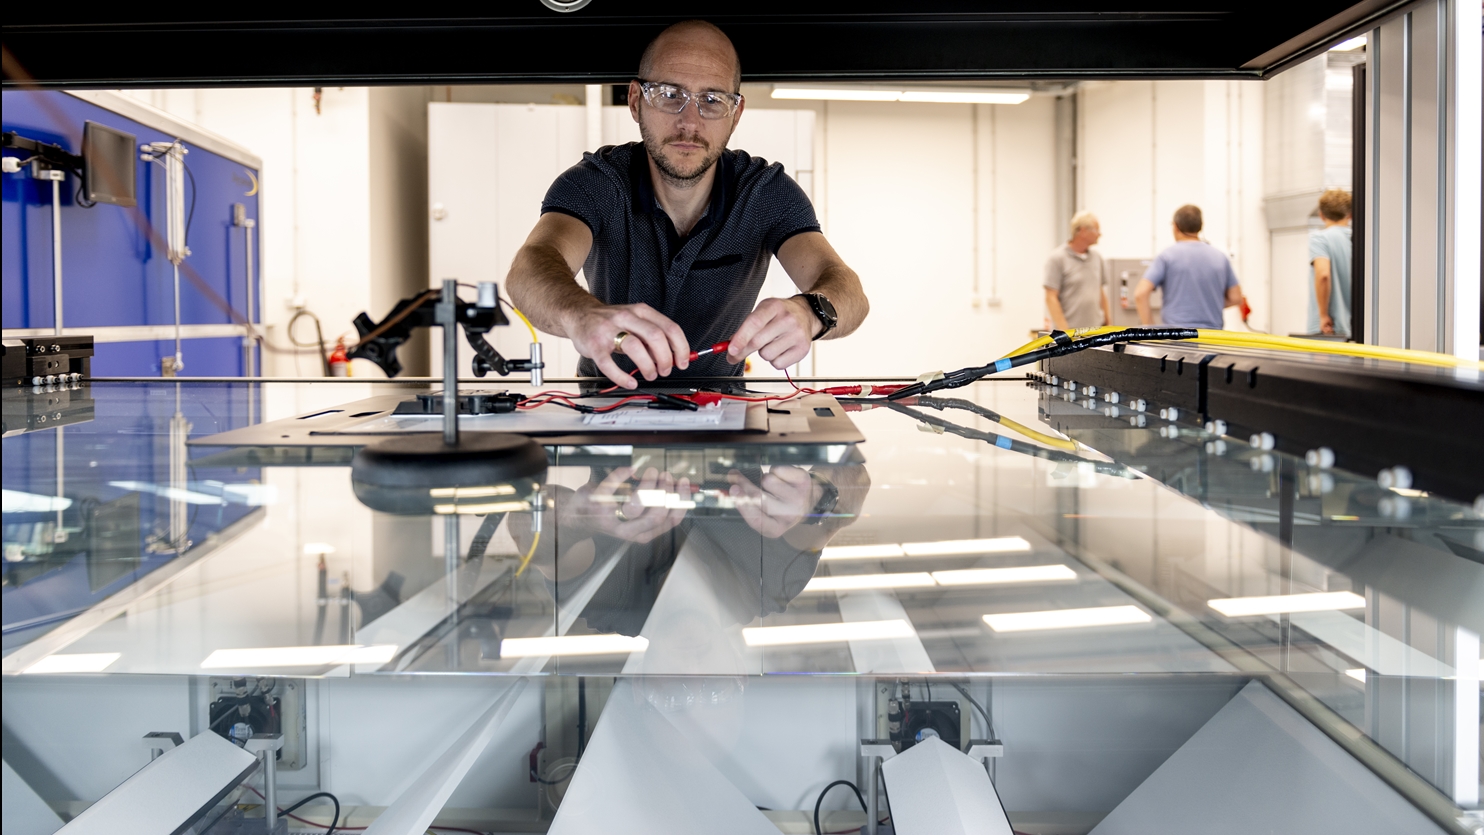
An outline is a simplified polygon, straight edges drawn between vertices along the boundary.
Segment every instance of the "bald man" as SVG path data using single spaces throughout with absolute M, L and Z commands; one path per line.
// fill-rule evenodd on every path
M 639 386 L 632 372 L 650 381 L 669 376 L 728 376 L 740 374 L 745 359 L 754 352 L 780 370 L 804 358 L 813 340 L 843 337 L 858 328 L 870 308 L 857 276 L 825 240 L 807 196 L 780 166 L 726 147 L 743 113 L 739 59 L 729 39 L 714 24 L 689 20 L 667 28 L 643 51 L 638 78 L 629 83 L 628 104 L 644 141 L 601 148 L 561 175 L 546 193 L 540 220 L 516 256 L 506 283 L 513 301 L 541 330 L 571 339 L 582 357 L 579 375 L 604 376 L 626 389 Z M 757 299 L 774 255 L 801 292 L 789 298 Z M 690 351 L 730 339 L 730 350 L 688 362 Z M 585 270 L 588 290 L 575 281 L 578 269 Z

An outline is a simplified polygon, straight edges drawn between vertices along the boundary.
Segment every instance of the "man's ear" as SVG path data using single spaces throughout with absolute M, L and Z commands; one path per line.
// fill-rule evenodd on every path
M 627 98 L 628 107 L 634 122 L 638 123 L 640 119 L 639 114 L 639 104 L 642 94 L 637 80 L 630 80 Z

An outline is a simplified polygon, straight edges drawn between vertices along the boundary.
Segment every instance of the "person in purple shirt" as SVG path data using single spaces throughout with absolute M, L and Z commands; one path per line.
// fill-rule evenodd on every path
M 1237 278 L 1226 255 L 1197 237 L 1203 226 L 1202 211 L 1195 205 L 1184 205 L 1175 212 L 1172 226 L 1176 243 L 1158 254 L 1137 286 L 1135 298 L 1141 325 L 1155 324 L 1149 298 L 1155 288 L 1163 288 L 1162 323 L 1169 326 L 1217 329 L 1223 328 L 1223 308 L 1241 305 L 1243 297 Z

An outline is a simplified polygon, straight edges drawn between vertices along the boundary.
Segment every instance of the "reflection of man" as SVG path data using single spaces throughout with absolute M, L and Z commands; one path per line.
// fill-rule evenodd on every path
M 634 388 L 633 368 L 650 381 L 678 370 L 691 375 L 736 375 L 753 351 L 777 368 L 793 365 L 807 354 L 812 340 L 848 335 L 863 321 L 869 308 L 858 278 L 825 240 L 806 194 L 777 165 L 725 147 L 744 110 L 738 57 L 728 37 L 710 23 L 690 20 L 668 28 L 644 50 L 638 79 L 630 82 L 627 100 L 644 142 L 601 148 L 559 177 L 546 194 L 541 218 L 512 263 L 507 285 L 513 301 L 540 329 L 570 338 L 583 358 L 578 374 L 605 375 L 620 386 Z M 787 299 L 765 299 L 753 308 L 774 254 L 802 293 Z M 691 346 L 702 347 L 730 339 L 730 351 L 688 363 Z M 575 283 L 577 270 L 583 269 L 591 292 Z
M 1350 337 L 1351 311 L 1350 305 L 1352 252 L 1351 215 L 1351 195 L 1340 189 L 1329 189 L 1319 199 L 1319 213 L 1324 225 L 1322 230 L 1311 231 L 1309 235 L 1309 254 L 1312 277 L 1309 300 L 1308 332 Z
M 701 532 L 715 547 L 705 550 L 729 565 L 714 576 L 733 578 L 735 588 L 715 589 L 718 597 L 729 599 L 739 623 L 784 610 L 814 574 L 819 553 L 838 530 L 854 522 L 869 489 L 869 478 L 861 465 L 816 466 L 809 470 L 789 465 L 774 465 L 767 472 L 730 470 L 724 488 L 704 488 L 651 467 L 637 473 L 626 467 L 593 471 L 588 482 L 577 489 L 554 487 L 554 531 L 541 540 L 531 567 L 564 589 L 574 589 L 617 552 L 623 554 L 582 612 L 590 628 L 633 635 L 641 629 L 676 557 L 689 538 Z M 511 516 L 511 533 L 519 548 L 530 547 L 529 517 Z M 719 501 L 720 507 L 697 516 L 686 506 L 704 497 Z
M 1080 212 L 1071 219 L 1071 238 L 1051 252 L 1046 263 L 1043 281 L 1047 309 L 1053 326 L 1061 331 L 1106 325 L 1111 321 L 1107 298 L 1103 288 L 1104 264 L 1100 254 L 1090 248 L 1101 238 L 1098 218 L 1089 212 Z
M 1216 329 L 1223 328 L 1223 308 L 1241 305 L 1243 297 L 1236 276 L 1226 255 L 1198 237 L 1203 225 L 1202 211 L 1194 205 L 1184 205 L 1175 212 L 1172 228 L 1176 243 L 1158 254 L 1137 286 L 1135 295 L 1140 321 L 1144 325 L 1155 324 L 1149 300 L 1154 289 L 1163 287 L 1162 319 L 1165 326 Z

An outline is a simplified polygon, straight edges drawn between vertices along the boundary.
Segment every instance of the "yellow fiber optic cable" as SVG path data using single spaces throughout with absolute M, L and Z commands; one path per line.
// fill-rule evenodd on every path
M 1070 452 L 1078 452 L 1078 445 L 1073 441 L 1055 437 L 1032 429 L 1008 418 L 1001 416 L 997 423 L 1026 437 L 1055 448 Z
M 540 341 L 536 330 L 528 318 L 517 308 L 511 302 L 506 302 L 510 309 L 525 325 L 529 329 L 532 343 L 537 343 Z
M 514 576 L 518 578 L 523 572 L 535 554 L 540 538 L 541 532 L 536 530 L 533 534 L 533 541 L 528 552 L 523 558 Z

